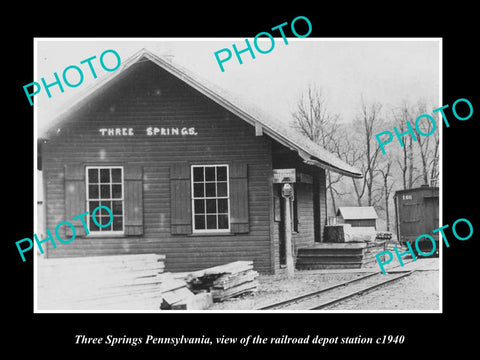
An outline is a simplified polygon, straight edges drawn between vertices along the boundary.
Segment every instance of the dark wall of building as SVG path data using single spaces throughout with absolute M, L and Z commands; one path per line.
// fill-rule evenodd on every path
M 125 170 L 125 191 L 129 192 L 129 204 L 125 199 L 126 225 L 126 236 L 82 237 L 81 222 L 76 220 L 77 238 L 69 244 L 57 244 L 57 248 L 48 247 L 48 257 L 62 257 L 138 253 L 157 253 L 166 255 L 166 267 L 168 271 L 185 271 L 198 269 L 238 260 L 253 260 L 255 268 L 264 272 L 273 271 L 274 265 L 271 226 L 272 208 L 272 140 L 266 136 L 256 136 L 254 128 L 152 63 L 145 61 L 134 65 L 132 70 L 122 76 L 123 80 L 71 115 L 42 149 L 42 162 L 46 193 L 47 227 L 53 231 L 58 223 L 84 212 L 86 208 L 81 199 L 85 186 L 85 166 L 123 166 Z M 192 164 L 225 164 L 244 181 L 248 202 L 244 203 L 248 212 L 235 228 L 237 233 L 230 235 L 192 235 L 190 226 L 177 218 L 173 221 L 172 208 L 180 206 L 171 195 L 174 187 L 183 180 L 189 183 L 189 170 Z M 134 135 L 108 136 L 107 131 L 103 137 L 99 129 L 126 128 L 126 135 L 131 131 Z M 188 135 L 161 135 L 161 129 L 185 128 Z M 147 128 L 159 128 L 159 135 L 147 136 Z M 312 227 L 302 210 L 301 215 L 306 225 Z M 61 227 L 60 236 L 69 237 Z

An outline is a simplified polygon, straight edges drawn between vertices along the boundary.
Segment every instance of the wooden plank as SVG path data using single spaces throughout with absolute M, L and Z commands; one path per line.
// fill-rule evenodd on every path
M 253 268 L 253 261 L 236 261 L 234 262 L 209 268 L 196 271 L 189 274 L 188 278 L 195 278 L 210 275 L 227 274 L 231 274 L 251 269 Z
M 72 281 L 73 283 L 85 281 L 89 281 L 93 283 L 115 282 L 122 281 L 127 282 L 139 278 L 150 277 L 154 277 L 160 274 L 157 270 L 149 270 L 145 271 L 137 271 L 133 272 L 123 271 L 108 273 L 86 271 L 84 272 L 79 271 L 71 272 L 57 273 L 51 276 L 47 276 L 48 272 L 47 273 L 39 272 L 39 275 L 42 280 L 58 281 L 62 281 L 63 278 L 67 281 Z
M 80 302 L 85 303 L 91 303 L 97 301 L 103 301 L 116 302 L 108 299 L 114 298 L 118 300 L 123 299 L 127 300 L 133 297 L 139 297 L 146 298 L 154 296 L 155 297 L 160 297 L 163 292 L 161 288 L 161 283 L 147 283 L 145 284 L 128 284 L 128 286 L 124 286 L 96 288 L 91 286 L 83 287 L 80 286 L 68 287 L 69 291 L 66 291 L 60 286 L 48 288 L 39 288 L 38 296 L 42 304 L 54 303 L 55 304 L 59 302 L 76 303 Z
M 170 291 L 166 292 L 162 292 L 163 301 L 168 305 L 166 306 L 171 306 L 176 303 L 183 301 L 190 297 L 194 295 L 187 287 L 183 287 Z
M 238 286 L 231 288 L 227 290 L 223 290 L 213 289 L 212 291 L 212 295 L 215 302 L 222 301 L 229 298 L 248 292 L 251 292 L 256 290 L 258 286 L 258 282 L 259 281 L 255 280 L 250 282 L 244 283 Z
M 107 287 L 131 286 L 137 286 L 145 284 L 161 284 L 165 282 L 165 281 L 169 281 L 171 277 L 170 277 L 169 273 L 163 273 L 155 276 L 149 277 L 137 278 L 133 279 L 127 283 L 125 284 L 119 283 L 121 282 L 115 283 L 110 283 Z
M 48 287 L 39 287 L 39 297 L 44 297 L 56 301 L 59 299 L 69 300 L 84 300 L 107 297 L 129 295 L 127 294 L 136 295 L 143 294 L 147 295 L 151 293 L 160 293 L 164 291 L 161 288 L 162 281 L 164 281 L 166 277 L 137 279 L 128 283 L 114 283 L 110 282 L 105 284 L 84 282 L 82 283 L 76 283 L 66 282 L 56 282 L 52 285 Z
M 85 274 L 95 274 L 99 276 L 113 276 L 123 274 L 130 274 L 138 277 L 163 273 L 165 267 L 163 263 L 159 264 L 145 264 L 145 266 L 138 267 L 130 266 L 112 266 L 97 264 L 85 265 L 87 264 L 75 264 L 58 266 L 40 267 L 39 266 L 38 273 L 50 277 L 68 276 L 73 274 L 73 276 Z
M 93 264 L 89 265 L 85 264 L 74 264 L 70 265 L 45 267 L 39 267 L 38 272 L 44 274 L 51 274 L 54 278 L 63 275 L 83 273 L 92 274 L 98 274 L 99 276 L 106 275 L 104 276 L 119 274 L 137 274 L 142 277 L 142 273 L 157 274 L 163 273 L 165 268 L 163 264 L 152 266 L 154 265 L 138 267 L 128 266 L 116 266 L 112 267 L 107 265 Z
M 156 308 L 160 308 L 162 290 L 160 285 L 171 277 L 169 273 L 163 274 L 163 261 L 157 261 L 163 257 L 155 254 L 146 254 L 135 256 L 115 256 L 91 258 L 69 259 L 61 259 L 57 261 L 43 260 L 39 261 L 39 296 L 43 308 L 55 308 L 60 302 L 63 309 L 68 303 L 71 309 L 105 307 L 109 304 L 115 306 L 120 303 L 132 303 L 138 298 L 141 302 L 150 297 L 158 298 Z M 103 263 L 97 260 L 106 260 Z
M 123 278 L 111 279 L 103 279 L 99 281 L 92 281 L 88 276 L 81 279 L 62 278 L 52 281 L 39 283 L 38 288 L 47 289 L 61 289 L 61 291 L 66 292 L 81 289 L 84 291 L 97 291 L 103 289 L 110 289 L 126 287 L 138 288 L 142 286 L 154 285 L 159 286 L 165 281 L 162 277 L 155 277 L 135 278 L 127 279 Z
M 205 292 L 203 293 L 199 293 L 189 297 L 177 303 L 172 305 L 172 310 L 204 310 L 209 308 L 213 303 L 213 298 L 211 292 Z
M 47 258 L 49 259 L 38 258 L 39 264 L 46 265 L 54 265 L 68 263 L 80 263 L 84 264 L 99 263 L 108 263 L 112 262 L 117 263 L 130 263 L 148 261 L 156 261 L 165 260 L 165 255 L 155 254 L 149 253 L 151 254 L 139 254 L 117 255 L 96 256 L 80 257 L 56 258 Z
M 162 296 L 160 292 L 155 295 L 147 298 L 142 294 L 127 294 L 120 296 L 90 299 L 86 299 L 81 301 L 75 301 L 71 302 L 71 306 L 83 308 L 90 308 L 101 307 L 109 309 L 119 309 L 120 304 L 125 303 L 140 302 L 149 301 L 153 301 L 157 304 L 157 308 L 159 308 L 162 301 Z
M 176 279 L 169 279 L 161 284 L 161 288 L 162 292 L 166 292 L 178 289 L 185 287 L 187 287 L 187 283 L 185 281 Z
M 223 265 L 208 269 L 205 272 L 206 275 L 215 274 L 225 273 L 234 274 L 243 271 L 247 269 L 252 269 L 253 267 L 253 261 L 238 261 L 234 262 Z
M 39 291 L 39 299 L 41 297 L 43 303 L 50 303 L 53 305 L 60 303 L 78 304 L 106 302 L 114 303 L 120 301 L 131 299 L 138 297 L 139 298 L 162 297 L 162 292 L 156 287 L 152 288 L 144 289 L 142 291 L 129 289 L 122 289 L 122 291 L 114 292 L 87 292 L 82 289 L 73 289 L 69 292 L 59 291 L 61 289 L 55 289 L 55 291 Z
M 226 275 L 221 277 L 217 279 L 213 282 L 213 289 L 223 289 L 225 290 L 239 285 L 247 282 L 255 280 L 258 275 L 258 272 L 253 270 L 249 270 L 233 275 Z

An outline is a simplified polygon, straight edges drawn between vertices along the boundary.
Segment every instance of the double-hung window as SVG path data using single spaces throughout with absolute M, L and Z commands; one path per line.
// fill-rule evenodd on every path
M 87 174 L 87 198 L 88 220 L 88 227 L 90 232 L 94 233 L 117 232 L 124 232 L 124 193 L 123 168 L 119 167 L 91 166 L 86 168 Z M 95 216 L 95 221 L 92 216 L 94 210 L 99 206 L 103 206 L 108 207 L 113 215 L 113 220 L 107 210 L 101 208 L 96 211 Z M 111 223 L 107 226 L 99 226 L 94 221 L 101 225 L 105 225 Z
M 192 165 L 191 169 L 192 189 L 192 206 L 193 228 L 193 232 L 221 232 L 230 230 L 229 193 L 229 170 L 228 165 Z

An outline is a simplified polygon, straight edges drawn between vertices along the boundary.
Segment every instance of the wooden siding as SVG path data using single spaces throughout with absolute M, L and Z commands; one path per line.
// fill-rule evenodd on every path
M 271 211 L 271 174 L 272 164 L 271 141 L 267 136 L 255 137 L 255 129 L 153 64 L 147 61 L 135 65 L 130 73 L 122 76 L 122 81 L 70 116 L 61 128 L 60 132 L 43 147 L 43 168 L 46 190 L 47 227 L 53 232 L 59 222 L 69 220 L 77 206 L 66 211 L 66 182 L 64 166 L 124 166 L 126 175 L 132 166 L 141 169 L 141 176 L 125 187 L 127 192 L 143 198 L 142 209 L 125 207 L 134 227 L 143 222 L 143 234 L 138 235 L 139 228 L 134 228 L 124 236 L 90 237 L 78 237 L 69 244 L 58 244 L 54 250 L 49 243 L 48 257 L 72 257 L 76 256 L 151 253 L 166 254 L 166 271 L 182 271 L 195 270 L 238 260 L 253 260 L 255 268 L 263 272 L 272 272 L 270 221 Z M 182 161 L 191 164 L 241 163 L 248 167 L 248 233 L 231 235 L 216 235 L 200 236 L 189 234 L 175 235 L 171 233 L 171 225 L 175 224 L 176 214 L 171 214 L 172 199 L 171 195 L 170 169 Z M 170 128 L 195 128 L 197 135 L 148 136 L 145 132 L 147 127 Z M 132 128 L 136 136 L 101 136 L 100 128 Z M 126 203 L 132 201 L 126 196 Z
M 351 224 L 352 227 L 375 227 L 376 229 L 376 220 L 374 219 L 359 219 L 357 220 L 343 220 L 344 223 Z

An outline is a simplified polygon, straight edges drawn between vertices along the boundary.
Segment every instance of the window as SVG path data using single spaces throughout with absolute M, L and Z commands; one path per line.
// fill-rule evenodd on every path
M 87 207 L 89 215 L 88 222 L 88 227 L 90 232 L 123 232 L 124 228 L 124 218 L 123 171 L 123 167 L 87 167 Z M 99 206 L 104 206 L 108 207 L 113 215 L 113 219 L 109 225 L 104 227 L 97 226 L 92 217 L 93 211 Z M 111 219 L 110 215 L 106 210 L 101 208 L 95 214 L 95 221 L 101 225 L 105 225 L 109 223 Z
M 192 205 L 193 227 L 193 232 L 205 232 L 230 231 L 229 205 L 229 182 L 228 165 L 213 165 L 205 166 L 193 165 L 191 169 L 192 173 Z

